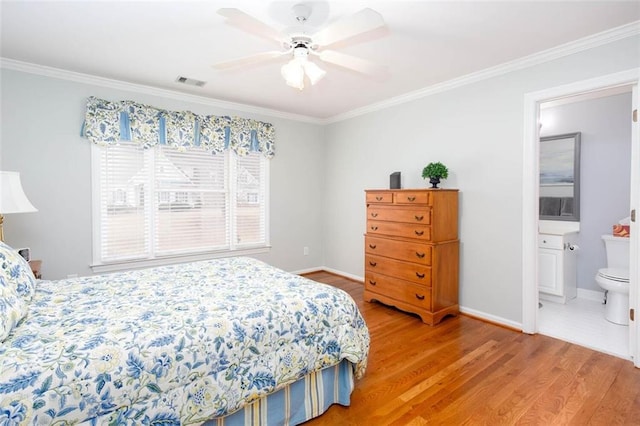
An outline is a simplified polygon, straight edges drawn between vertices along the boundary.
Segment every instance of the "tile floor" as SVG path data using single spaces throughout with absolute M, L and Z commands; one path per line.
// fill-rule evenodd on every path
M 604 316 L 605 306 L 600 302 L 587 299 L 577 298 L 571 300 L 566 304 L 562 304 L 541 300 L 543 306 L 539 310 L 538 326 L 540 334 L 556 338 L 583 346 L 622 358 L 629 359 L 629 326 L 616 325 L 607 321 Z

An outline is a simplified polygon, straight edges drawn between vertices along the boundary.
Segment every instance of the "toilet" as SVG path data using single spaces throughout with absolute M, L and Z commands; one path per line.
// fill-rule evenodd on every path
M 605 244 L 607 259 L 607 267 L 599 269 L 595 279 L 599 286 L 605 290 L 608 290 L 605 311 L 605 318 L 609 321 L 616 324 L 625 325 L 629 325 L 629 265 L 630 259 L 629 242 L 629 238 L 622 237 L 618 237 L 611 235 L 603 235 L 602 238 Z

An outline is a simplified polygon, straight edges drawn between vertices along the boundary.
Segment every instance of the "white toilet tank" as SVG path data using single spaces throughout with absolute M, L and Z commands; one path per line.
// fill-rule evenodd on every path
M 603 241 L 604 239 L 607 258 L 607 267 L 610 268 L 629 269 L 630 257 L 630 249 L 629 238 L 623 237 L 618 237 L 611 235 L 602 235 Z

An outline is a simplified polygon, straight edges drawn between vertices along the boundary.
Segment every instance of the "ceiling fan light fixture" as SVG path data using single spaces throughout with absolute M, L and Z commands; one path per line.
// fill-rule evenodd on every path
M 219 14 L 227 18 L 226 22 L 244 31 L 278 43 L 283 50 L 259 53 L 250 56 L 216 64 L 214 68 L 222 70 L 241 67 L 277 58 L 286 55 L 292 55 L 292 59 L 281 67 L 281 73 L 287 84 L 300 90 L 304 89 L 305 74 L 312 85 L 324 78 L 326 72 L 315 63 L 309 61 L 310 54 L 316 56 L 319 61 L 332 64 L 363 74 L 377 76 L 384 76 L 385 68 L 363 59 L 347 54 L 336 52 L 325 48 L 342 46 L 353 39 L 361 40 L 359 35 L 365 35 L 377 30 L 386 28 L 383 18 L 379 13 L 367 7 L 348 17 L 341 18 L 311 35 L 306 34 L 308 29 L 304 25 L 310 17 L 315 2 L 307 2 L 293 5 L 293 16 L 301 27 L 286 34 L 236 8 L 223 8 L 218 10 Z

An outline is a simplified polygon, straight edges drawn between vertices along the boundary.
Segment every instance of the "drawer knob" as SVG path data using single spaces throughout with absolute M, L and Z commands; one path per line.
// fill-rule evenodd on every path
M 369 261 L 370 266 L 371 266 L 375 267 L 377 264 L 377 262 L 371 261 Z
M 419 216 L 417 215 L 413 216 L 415 217 L 416 221 L 422 221 L 424 217 L 423 215 Z
M 421 274 L 417 272 L 416 271 L 416 276 L 421 279 L 425 277 L 425 274 Z
M 371 216 L 375 218 L 376 217 L 378 216 L 378 213 L 371 213 Z
M 416 197 L 415 199 L 415 195 L 414 197 L 407 197 L 407 199 L 410 203 L 411 202 L 415 201 Z
M 421 259 L 425 257 L 425 253 L 422 253 L 416 252 L 416 256 Z
M 369 247 L 372 249 L 376 249 L 377 245 L 373 244 L 369 244 Z
M 424 297 L 426 296 L 417 294 L 415 295 L 418 300 L 423 300 L 426 298 Z
M 422 236 L 424 233 L 424 231 L 420 231 L 416 230 L 417 231 L 414 231 L 417 236 Z
M 375 281 L 369 280 L 369 284 L 373 286 L 377 285 L 377 282 Z
M 371 226 L 371 230 L 375 231 L 379 229 L 378 228 L 377 226 Z
M 378 201 L 382 201 L 383 199 L 383 197 L 381 196 L 376 196 L 376 200 Z

